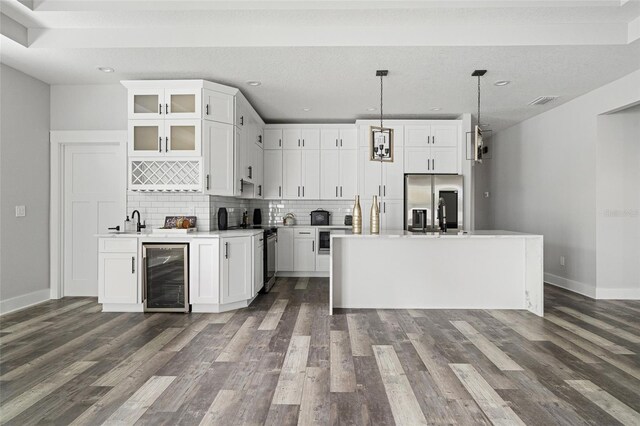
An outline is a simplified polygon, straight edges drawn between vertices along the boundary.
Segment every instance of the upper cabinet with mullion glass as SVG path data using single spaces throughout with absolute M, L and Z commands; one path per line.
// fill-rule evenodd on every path
M 172 88 L 164 90 L 165 112 L 165 118 L 170 119 L 201 119 L 202 117 L 201 109 L 202 103 L 202 88 L 186 89 L 178 89 Z
M 129 114 L 129 119 L 133 119 L 137 120 L 142 119 L 198 119 L 202 118 L 201 110 L 202 104 L 202 88 L 173 89 L 157 89 L 137 88 L 128 90 Z
M 137 88 L 128 90 L 128 119 L 152 119 L 156 120 L 164 118 L 165 112 L 165 108 L 164 89 L 159 89 Z

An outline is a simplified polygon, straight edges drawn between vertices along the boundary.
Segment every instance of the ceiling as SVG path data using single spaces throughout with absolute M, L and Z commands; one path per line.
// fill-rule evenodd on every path
M 379 80 L 375 76 L 375 69 L 389 69 L 389 76 L 385 78 L 384 113 L 391 117 L 450 117 L 477 110 L 476 79 L 469 76 L 474 69 L 488 69 L 482 81 L 482 119 L 496 131 L 558 105 L 640 68 L 640 0 L 592 1 L 363 1 L 298 0 L 294 1 L 201 1 L 1 0 L 0 61 L 50 84 L 113 84 L 126 79 L 201 78 L 239 87 L 267 122 L 300 121 L 347 121 L 379 115 Z M 529 106 L 528 102 L 541 95 L 556 95 L 559 99 L 544 106 Z M 116 72 L 106 75 L 96 67 L 113 67 Z M 511 80 L 508 86 L 495 87 L 496 80 Z M 260 87 L 247 86 L 247 80 L 260 80 Z

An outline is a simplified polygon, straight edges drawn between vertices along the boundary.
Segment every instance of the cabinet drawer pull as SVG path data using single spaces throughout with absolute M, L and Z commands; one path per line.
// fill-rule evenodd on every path
M 132 263 L 131 261 L 131 268 L 132 268 L 131 270 L 132 274 L 135 274 L 135 258 L 133 255 L 131 258 Z
M 309 235 L 312 233 L 308 232 L 299 232 L 299 234 L 304 235 Z

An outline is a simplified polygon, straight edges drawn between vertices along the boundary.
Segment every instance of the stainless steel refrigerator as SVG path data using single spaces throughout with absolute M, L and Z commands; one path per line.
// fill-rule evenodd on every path
M 404 226 L 405 230 L 416 232 L 428 232 L 454 230 L 458 231 L 463 229 L 463 176 L 455 175 L 405 174 L 405 203 Z

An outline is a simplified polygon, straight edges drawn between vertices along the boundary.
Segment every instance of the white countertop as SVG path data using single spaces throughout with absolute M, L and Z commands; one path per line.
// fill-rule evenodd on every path
M 354 234 L 350 233 L 344 234 L 332 234 L 331 238 L 422 238 L 435 239 L 440 238 L 444 239 L 455 238 L 542 238 L 542 235 L 528 234 L 514 232 L 501 230 L 490 230 L 466 231 L 463 233 L 453 232 L 443 233 L 429 232 L 425 233 L 411 232 L 404 230 L 396 230 L 384 231 L 379 234 L 372 234 L 367 230 L 360 234 Z
M 284 228 L 325 228 L 346 229 L 351 229 L 351 225 L 298 225 L 300 224 L 292 225 L 287 225 L 277 224 L 279 225 L 274 225 L 271 227 Z M 264 225 L 267 226 L 269 225 Z
M 249 236 L 258 235 L 263 233 L 263 229 L 233 229 L 235 230 L 215 231 L 196 231 L 188 233 L 180 233 L 170 232 L 166 233 L 160 232 L 152 232 L 148 231 L 137 233 L 128 233 L 118 232 L 98 234 L 95 237 L 106 238 L 174 238 L 178 239 L 189 238 L 213 238 L 226 237 Z

